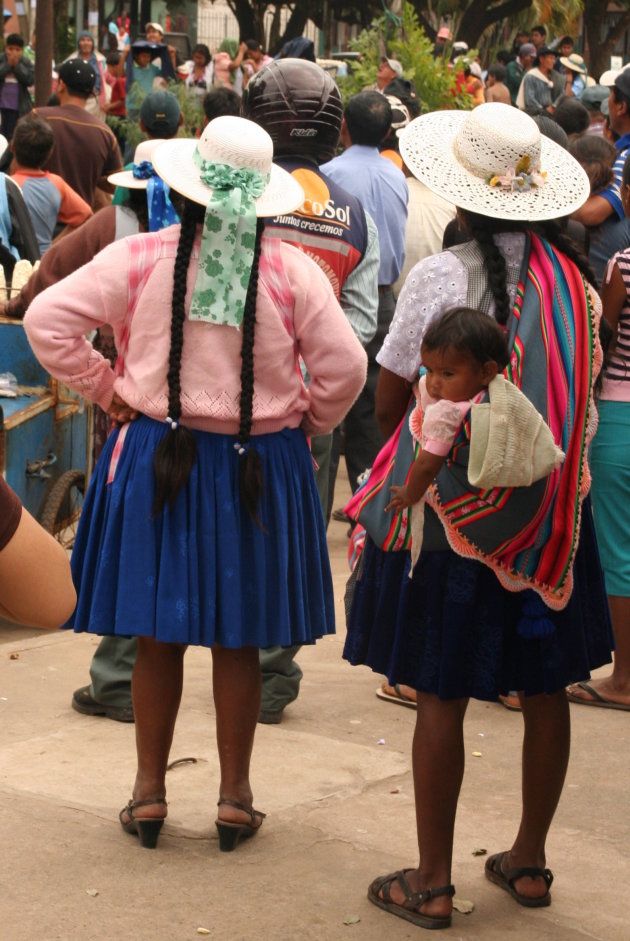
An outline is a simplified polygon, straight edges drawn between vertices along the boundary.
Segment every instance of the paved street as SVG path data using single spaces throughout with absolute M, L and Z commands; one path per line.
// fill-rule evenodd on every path
M 130 795 L 135 769 L 134 726 L 78 715 L 70 707 L 71 692 L 88 681 L 88 667 L 97 638 L 17 629 L 3 632 L 0 645 L 0 939 L 10 941 L 193 941 L 204 927 L 213 941 L 360 941 L 394 941 L 426 938 L 422 930 L 379 911 L 365 900 L 367 885 L 375 876 L 416 862 L 409 748 L 416 712 L 376 699 L 377 676 L 342 662 L 343 592 L 347 574 L 345 526 L 332 521 L 329 533 L 335 576 L 339 633 L 299 655 L 305 673 L 301 695 L 280 726 L 259 726 L 253 762 L 255 805 L 269 813 L 260 836 L 231 854 L 220 854 L 214 824 L 218 782 L 209 651 L 191 648 L 186 659 L 185 689 L 171 759 L 195 758 L 168 772 L 169 817 L 156 851 L 143 850 L 135 838 L 123 834 L 116 816 Z M 630 879 L 630 819 L 627 789 L 630 743 L 630 714 L 572 705 L 573 751 L 566 789 L 551 833 L 548 864 L 556 873 L 550 909 L 524 910 L 483 878 L 484 857 L 473 855 L 476 848 L 494 852 L 507 848 L 518 820 L 521 717 L 498 705 L 471 703 L 465 729 L 467 766 L 457 825 L 453 876 L 458 898 L 475 902 L 472 915 L 455 914 L 448 938 L 465 941 L 577 941 L 625 941 L 629 938 L 627 902 Z

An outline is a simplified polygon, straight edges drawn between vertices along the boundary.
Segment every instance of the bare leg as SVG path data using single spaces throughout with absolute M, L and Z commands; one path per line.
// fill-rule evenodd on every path
M 552 695 L 520 696 L 525 728 L 522 765 L 522 787 L 523 809 L 519 830 L 511 850 L 504 864 L 505 868 L 537 867 L 545 868 L 545 846 L 547 835 L 564 785 L 570 750 L 570 724 L 569 709 L 564 690 Z M 546 894 L 547 887 L 542 877 L 534 878 L 526 876 L 515 881 L 514 887 L 518 893 L 530 898 L 537 898 Z
M 138 768 L 132 797 L 138 801 L 165 798 L 165 776 L 176 720 L 181 698 L 183 677 L 183 660 L 186 649 L 184 645 L 159 643 L 148 637 L 139 637 L 138 642 L 138 651 L 132 677 L 132 697 L 134 706 Z M 153 807 L 147 806 L 134 810 L 134 817 L 157 817 L 166 815 L 166 809 L 163 804 Z
M 213 650 L 213 686 L 217 728 L 217 741 L 221 771 L 220 796 L 251 807 L 253 797 L 249 777 L 251 757 L 261 698 L 261 675 L 258 648 L 249 647 L 233 650 L 214 645 Z M 241 810 L 223 804 L 219 809 L 218 818 L 227 822 L 249 823 L 251 818 Z
M 616 646 L 612 675 L 589 681 L 589 685 L 607 701 L 630 705 L 630 597 L 608 596 Z M 573 697 L 584 699 L 586 703 L 594 698 L 586 691 L 575 685 L 568 688 Z
M 412 757 L 420 863 L 419 868 L 405 874 L 412 891 L 421 891 L 450 884 L 454 828 L 457 805 L 464 769 L 463 721 L 468 703 L 467 699 L 442 701 L 436 695 L 419 692 L 416 725 L 413 742 Z M 442 895 L 424 904 L 419 910 L 424 914 L 442 917 L 449 915 L 452 909 L 452 899 Z M 401 902 L 404 895 L 395 883 L 390 890 L 394 901 Z

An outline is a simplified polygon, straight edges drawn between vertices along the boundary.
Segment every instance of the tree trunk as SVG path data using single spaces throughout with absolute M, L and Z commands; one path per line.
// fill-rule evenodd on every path
M 272 55 L 274 55 L 279 49 L 280 26 L 281 18 L 282 6 L 278 3 L 274 9 L 271 26 L 269 32 L 269 37 L 265 43 L 265 51 Z
M 610 67 L 610 58 L 619 40 L 630 26 L 630 10 L 621 13 L 616 25 L 609 30 L 606 36 L 602 40 L 602 30 L 606 16 L 606 6 L 598 0 L 591 0 L 585 3 L 584 14 L 584 29 L 588 51 L 589 74 L 597 78 Z
M 467 42 L 471 48 L 476 47 L 484 31 L 496 22 L 512 18 L 525 9 L 531 6 L 532 0 L 508 0 L 491 6 L 484 0 L 474 0 L 464 12 L 460 24 L 456 38 Z
M 247 0 L 228 0 L 228 6 L 238 21 L 240 33 L 240 39 L 245 40 L 255 38 L 260 43 L 264 42 L 264 32 L 262 26 L 264 14 L 264 8 L 261 16 L 257 15 L 260 4 L 255 4 L 256 8 Z M 259 23 L 260 25 L 260 36 L 259 33 Z
M 37 51 L 35 63 L 35 106 L 45 106 L 51 96 L 53 49 L 53 5 L 52 0 L 39 0 L 36 9 L 35 27 L 37 36 Z
M 302 36 L 309 16 L 304 4 L 296 4 L 293 9 L 288 20 L 284 31 L 282 35 L 276 37 L 276 46 L 267 50 L 272 55 L 278 52 L 284 44 L 291 39 Z M 279 16 L 278 18 L 278 27 L 279 25 Z
M 425 33 L 428 39 L 435 43 L 437 33 L 436 29 L 425 15 L 427 5 L 426 0 L 410 0 L 411 3 L 418 17 L 418 21 Z

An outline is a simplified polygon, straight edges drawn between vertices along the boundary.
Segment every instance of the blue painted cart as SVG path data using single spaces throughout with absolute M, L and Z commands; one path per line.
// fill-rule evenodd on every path
M 0 317 L 0 373 L 12 373 L 17 379 L 16 397 L 5 397 L 0 394 L 0 471 L 32 515 L 65 546 L 70 548 L 73 544 L 86 486 L 92 469 L 92 433 L 91 406 L 45 372 L 31 350 L 21 321 Z

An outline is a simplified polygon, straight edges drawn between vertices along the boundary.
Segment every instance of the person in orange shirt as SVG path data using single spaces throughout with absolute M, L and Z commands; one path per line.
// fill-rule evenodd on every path
M 48 122 L 35 114 L 28 114 L 18 121 L 11 145 L 13 154 L 12 177 L 20 187 L 32 220 L 41 254 L 50 247 L 58 224 L 64 224 L 66 233 L 79 226 L 93 214 L 88 203 L 58 175 L 42 169 L 50 157 L 54 144 L 53 132 Z

